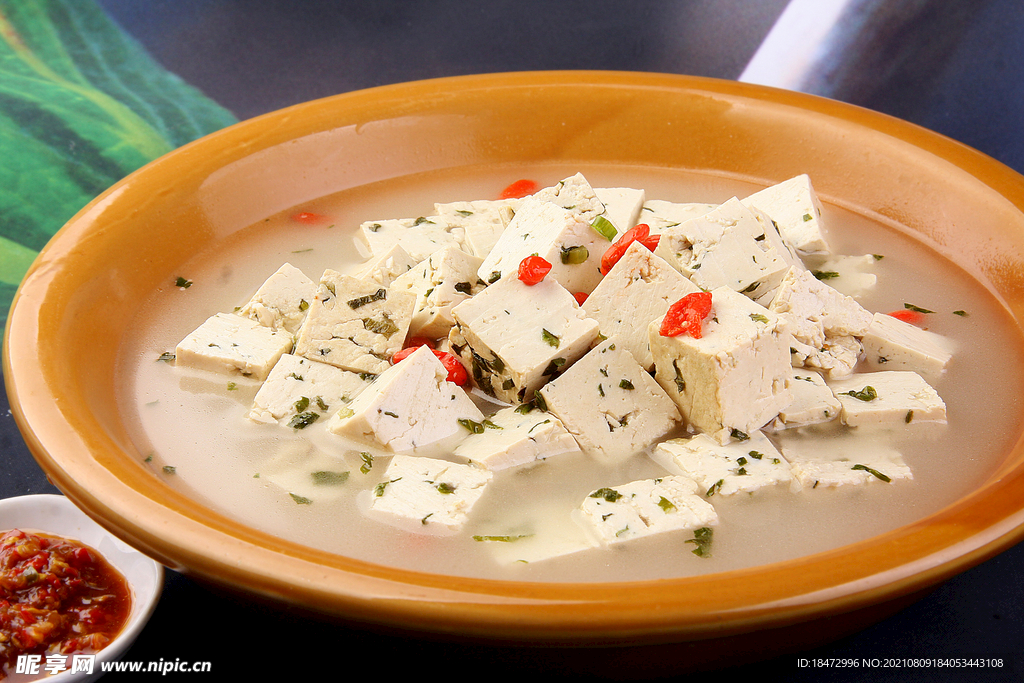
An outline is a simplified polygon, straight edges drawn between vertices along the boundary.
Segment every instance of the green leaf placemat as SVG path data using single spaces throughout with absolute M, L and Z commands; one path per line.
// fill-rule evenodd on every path
M 236 122 L 235 116 L 157 64 L 139 44 L 126 34 L 91 0 L 0 0 L 0 324 L 5 320 L 15 289 L 39 250 L 61 226 L 96 195 L 142 165 L 183 144 Z

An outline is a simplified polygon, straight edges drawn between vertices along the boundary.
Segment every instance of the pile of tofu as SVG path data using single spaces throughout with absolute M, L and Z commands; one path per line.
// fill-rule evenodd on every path
M 354 274 L 327 270 L 316 281 L 286 263 L 239 310 L 215 314 L 176 346 L 176 365 L 250 377 L 263 381 L 247 418 L 297 431 L 322 419 L 327 431 L 391 456 L 373 496 L 370 512 L 425 531 L 458 532 L 496 474 L 581 450 L 595 467 L 615 467 L 632 458 L 651 458 L 664 468 L 664 477 L 637 481 L 609 481 L 569 511 L 595 547 L 672 531 L 701 529 L 717 523 L 715 500 L 782 484 L 795 491 L 911 478 L 911 471 L 894 449 L 875 449 L 861 454 L 788 452 L 778 434 L 815 425 L 837 425 L 844 430 L 946 420 L 945 404 L 931 385 L 946 371 L 953 349 L 950 340 L 888 315 L 866 311 L 854 295 L 873 285 L 872 257 L 831 254 L 819 200 L 805 174 L 721 205 L 648 200 L 643 189 L 593 188 L 581 173 L 525 198 L 437 204 L 429 217 L 367 221 L 359 227 L 356 244 L 367 260 Z M 689 293 L 710 291 L 713 305 L 699 335 L 661 336 L 661 322 L 670 306 Z M 636 241 L 604 276 L 600 259 L 614 241 L 639 222 L 660 238 L 654 252 Z M 397 364 L 391 358 L 413 338 L 426 338 L 462 362 L 470 382 L 457 387 L 434 351 L 424 345 Z M 528 286 L 516 276 L 522 259 L 539 254 L 553 266 L 542 282 Z

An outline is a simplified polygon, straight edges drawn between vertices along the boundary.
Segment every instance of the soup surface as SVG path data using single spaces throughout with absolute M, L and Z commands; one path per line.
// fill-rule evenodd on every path
M 807 427 L 782 431 L 769 436 L 781 450 L 867 453 L 892 446 L 900 451 L 914 478 L 794 491 L 783 484 L 751 493 L 710 498 L 719 517 L 709 554 L 695 555 L 692 530 L 559 555 L 557 547 L 581 532 L 569 513 L 593 490 L 669 474 L 644 453 L 616 465 L 602 465 L 580 452 L 497 472 L 461 533 L 448 536 L 413 533 L 366 513 L 375 488 L 383 479 L 389 453 L 330 434 L 322 421 L 299 430 L 247 420 L 259 381 L 186 368 L 157 360 L 211 315 L 240 307 L 286 261 L 316 281 L 326 268 L 350 273 L 364 261 L 352 240 L 363 221 L 430 215 L 434 203 L 493 198 L 514 179 L 533 178 L 544 188 L 581 170 L 593 187 L 642 187 L 648 199 L 715 204 L 762 189 L 744 180 L 656 168 L 539 166 L 464 168 L 395 179 L 348 190 L 267 218 L 182 265 L 163 288 L 142 304 L 132 334 L 125 339 L 120 370 L 121 400 L 133 427 L 143 466 L 202 504 L 263 531 L 330 552 L 382 564 L 445 574 L 532 581 L 594 581 L 654 579 L 723 571 L 784 560 L 855 542 L 909 523 L 941 509 L 983 481 L 1017 437 L 1021 414 L 1016 400 L 1023 374 L 1020 333 L 993 295 L 949 261 L 891 226 L 824 202 L 823 217 L 834 254 L 875 255 L 870 269 L 878 281 L 856 297 L 868 311 L 887 312 L 912 304 L 929 310 L 924 326 L 954 342 L 956 350 L 945 374 L 932 384 L 946 403 L 948 424 L 914 423 L 884 428 Z M 327 216 L 324 222 L 295 221 L 296 211 Z M 311 478 L 313 472 L 334 472 L 328 480 Z

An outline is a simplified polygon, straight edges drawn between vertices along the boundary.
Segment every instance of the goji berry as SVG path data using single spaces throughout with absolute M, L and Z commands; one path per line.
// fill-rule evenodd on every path
M 687 334 L 697 339 L 702 338 L 702 322 L 710 313 L 712 305 L 712 295 L 708 292 L 696 292 L 685 296 L 670 306 L 662 322 L 660 330 L 660 335 L 672 337 Z
M 539 256 L 535 255 L 531 255 L 523 259 L 519 265 L 518 274 L 518 279 L 530 287 L 541 282 L 550 271 L 552 267 L 551 263 Z

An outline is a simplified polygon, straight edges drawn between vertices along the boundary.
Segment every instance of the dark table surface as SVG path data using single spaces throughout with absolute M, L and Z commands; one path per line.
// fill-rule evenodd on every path
M 755 3 L 738 0 L 633 3 L 528 1 L 325 3 L 277 0 L 184 0 L 170 1 L 100 0 L 99 6 L 166 68 L 242 119 L 304 100 L 376 85 L 431 77 L 500 71 L 563 69 L 604 69 L 682 73 L 736 79 L 787 4 L 779 0 Z M 900 33 L 848 49 L 846 71 L 811 83 L 807 90 L 900 116 L 978 148 L 1020 172 L 1024 170 L 1024 9 L 1009 0 L 970 3 L 973 12 L 952 16 L 951 2 L 896 2 L 921 9 Z M 311 621 L 308 617 L 219 594 L 175 572 L 168 572 L 164 595 L 151 622 L 126 658 L 137 661 L 211 661 L 212 673 L 190 676 L 216 679 L 233 669 L 250 679 L 401 675 L 441 670 L 440 675 L 554 673 L 552 658 L 521 650 L 431 640 Z M 791 681 L 849 680 L 868 681 L 1022 680 L 1024 669 L 1024 548 L 1021 544 L 948 581 L 912 605 L 861 632 L 809 651 L 781 653 L 765 662 L 734 667 L 734 673 Z M 23 444 L 4 398 L 0 399 L 0 497 L 55 492 Z M 959 657 L 1003 658 L 1003 669 L 877 668 L 836 669 L 800 666 L 800 659 L 955 658 Z M 919 38 L 936 26 L 946 32 L 943 42 Z M 369 661 L 370 673 L 353 665 Z M 927 49 L 928 42 L 941 42 L 940 49 Z

